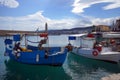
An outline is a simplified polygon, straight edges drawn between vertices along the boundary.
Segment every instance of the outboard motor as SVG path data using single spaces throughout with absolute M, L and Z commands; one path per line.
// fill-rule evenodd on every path
M 5 42 L 5 51 L 4 56 L 8 56 L 12 51 L 13 50 L 12 41 L 11 39 L 5 39 L 4 44 Z

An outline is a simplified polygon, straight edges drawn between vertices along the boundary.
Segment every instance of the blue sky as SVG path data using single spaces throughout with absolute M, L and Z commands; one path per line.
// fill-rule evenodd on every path
M 47 21 L 50 30 L 51 29 L 68 29 L 76 27 L 85 27 L 93 25 L 101 25 L 99 24 L 111 25 L 111 22 L 116 19 L 119 19 L 120 17 L 120 0 L 0 0 L 0 30 L 28 30 L 32 31 L 37 29 L 39 27 L 40 30 L 44 29 L 44 25 Z

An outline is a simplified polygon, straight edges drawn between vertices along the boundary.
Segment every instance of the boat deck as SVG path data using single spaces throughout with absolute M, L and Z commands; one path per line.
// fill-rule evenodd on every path
M 119 54 L 120 56 L 120 52 L 103 52 L 105 53 L 101 53 L 101 55 L 109 55 L 112 54 L 110 55 Z
M 101 55 L 108 55 L 112 54 L 110 55 L 115 54 L 120 54 L 120 52 L 114 51 L 112 51 L 110 47 L 104 47 L 101 53 Z

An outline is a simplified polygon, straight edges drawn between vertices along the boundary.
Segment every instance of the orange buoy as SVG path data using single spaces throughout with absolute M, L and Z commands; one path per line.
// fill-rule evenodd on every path
M 71 44 L 68 44 L 65 48 L 69 49 L 68 50 L 68 51 L 72 51 L 73 47 Z
M 42 33 L 41 32 L 40 37 L 48 37 L 48 33 Z

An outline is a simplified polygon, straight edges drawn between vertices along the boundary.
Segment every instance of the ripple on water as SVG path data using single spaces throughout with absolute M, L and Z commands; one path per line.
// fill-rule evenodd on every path
M 92 60 L 89 62 L 90 59 L 83 59 L 82 57 L 72 54 L 69 53 L 68 56 L 67 60 L 66 60 L 64 65 L 63 66 L 64 69 L 66 73 L 67 74 L 72 77 L 72 80 L 101 80 L 102 77 L 107 76 L 113 73 L 120 72 L 120 68 L 118 71 L 118 67 L 117 64 L 113 64 L 104 62 L 100 63 L 101 61 L 99 62 L 98 60 L 98 62 L 94 60 Z M 113 68 L 117 70 L 110 69 Z M 109 66 L 111 67 L 109 70 Z

